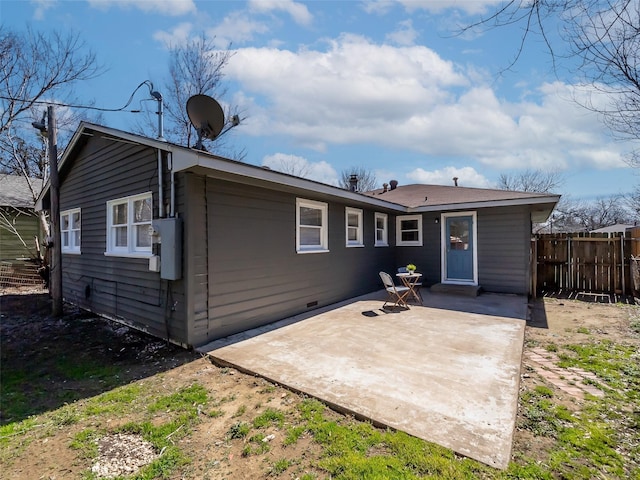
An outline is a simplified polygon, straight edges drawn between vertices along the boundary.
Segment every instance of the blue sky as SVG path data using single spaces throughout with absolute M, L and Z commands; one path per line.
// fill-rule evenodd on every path
M 225 70 L 228 93 L 219 103 L 237 105 L 247 120 L 229 133 L 227 141 L 246 151 L 245 162 L 275 167 L 281 161 L 304 164 L 313 179 L 335 184 L 342 170 L 354 166 L 374 171 L 380 185 L 394 178 L 401 184 L 425 183 L 452 185 L 454 175 L 462 186 L 493 187 L 501 173 L 517 173 L 526 169 L 559 170 L 567 180 L 560 192 L 574 199 L 588 199 L 631 191 L 640 178 L 622 159 L 633 145 L 614 140 L 596 115 L 579 107 L 571 99 L 585 94 L 568 73 L 553 73 L 548 54 L 539 40 L 529 43 L 515 67 L 506 70 L 517 51 L 521 30 L 512 28 L 454 36 L 456 26 L 473 20 L 499 3 L 494 0 L 436 0 L 326 1 L 298 2 L 289 0 L 233 1 L 157 0 L 18 1 L 4 0 L 0 3 L 0 20 L 16 31 L 30 26 L 38 31 L 71 29 L 84 40 L 107 70 L 103 75 L 78 87 L 77 95 L 107 109 L 121 107 L 140 83 L 150 79 L 161 93 L 168 74 L 168 44 L 176 45 L 204 32 L 223 49 L 231 42 L 233 55 Z M 110 127 L 131 131 L 140 119 L 133 113 L 104 113 L 101 122 Z M 137 105 L 147 95 L 141 89 L 136 98 Z M 141 105 L 154 111 L 153 101 Z

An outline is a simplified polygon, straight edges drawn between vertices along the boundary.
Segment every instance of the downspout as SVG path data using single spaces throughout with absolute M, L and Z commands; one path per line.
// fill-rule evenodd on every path
M 162 151 L 158 148 L 157 154 L 158 176 L 158 191 L 159 201 L 158 214 L 159 218 L 164 218 L 165 215 L 164 210 L 164 201 L 163 178 L 162 155 Z

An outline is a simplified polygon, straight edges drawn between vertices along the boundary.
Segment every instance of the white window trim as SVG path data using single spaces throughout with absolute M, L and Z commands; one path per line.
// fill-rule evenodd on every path
M 81 208 L 75 208 L 60 212 L 60 222 L 61 244 L 61 252 L 67 254 L 81 254 L 81 245 L 75 245 L 73 239 L 75 238 L 70 234 L 75 231 L 80 231 L 80 242 L 81 244 L 82 230 L 81 232 L 82 219 Z M 62 216 L 68 215 L 70 220 L 69 221 L 70 228 L 68 230 L 62 230 Z M 75 213 L 80 214 L 80 225 L 75 229 L 76 225 L 72 225 L 72 218 Z M 64 231 L 67 231 L 69 234 L 69 241 L 70 245 L 65 246 L 62 240 L 62 235 Z
M 153 218 L 153 199 L 152 192 L 145 192 L 145 193 L 119 198 L 107 201 L 106 207 L 107 213 L 107 231 L 106 240 L 107 240 L 105 256 L 109 256 L 133 258 L 147 258 L 152 256 L 152 246 L 135 248 L 133 221 L 134 216 L 132 211 L 134 202 L 141 199 L 150 198 L 152 203 L 152 220 Z M 127 203 L 127 247 L 115 247 L 112 226 L 112 205 Z M 148 224 L 151 228 L 151 219 Z
M 322 253 L 329 252 L 328 245 L 328 205 L 327 203 L 304 199 L 300 198 L 296 198 L 296 252 L 300 254 L 315 253 Z M 321 244 L 317 246 L 307 246 L 301 245 L 300 230 L 300 207 L 319 209 L 321 213 L 320 240 Z
M 423 246 L 423 228 L 422 215 L 418 214 L 419 215 L 405 215 L 396 217 L 396 246 Z M 407 221 L 410 220 L 418 220 L 418 241 L 402 241 L 402 232 L 401 227 L 402 221 Z
M 388 214 L 376 212 L 374 218 L 374 229 L 375 247 L 389 247 L 388 240 Z M 377 232 L 378 234 L 378 219 L 382 219 L 384 223 L 382 230 L 383 234 L 383 239 L 379 242 Z
M 363 234 L 363 210 L 350 207 L 345 207 L 345 237 L 346 247 L 364 247 Z M 354 228 L 349 226 L 349 215 L 356 215 L 358 224 L 357 225 L 356 240 L 349 241 L 349 228 Z

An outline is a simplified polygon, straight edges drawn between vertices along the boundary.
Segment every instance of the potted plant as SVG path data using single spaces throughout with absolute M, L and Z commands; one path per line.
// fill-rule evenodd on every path
M 410 263 L 406 266 L 407 271 L 411 274 L 413 274 L 416 270 L 417 267 L 414 264 Z

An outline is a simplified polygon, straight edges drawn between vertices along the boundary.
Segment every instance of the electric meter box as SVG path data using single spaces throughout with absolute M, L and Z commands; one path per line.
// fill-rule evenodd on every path
M 159 236 L 160 250 L 160 278 L 170 280 L 179 280 L 182 276 L 182 220 L 179 218 L 163 218 L 161 219 L 156 219 L 152 221 L 152 226 L 155 235 Z

